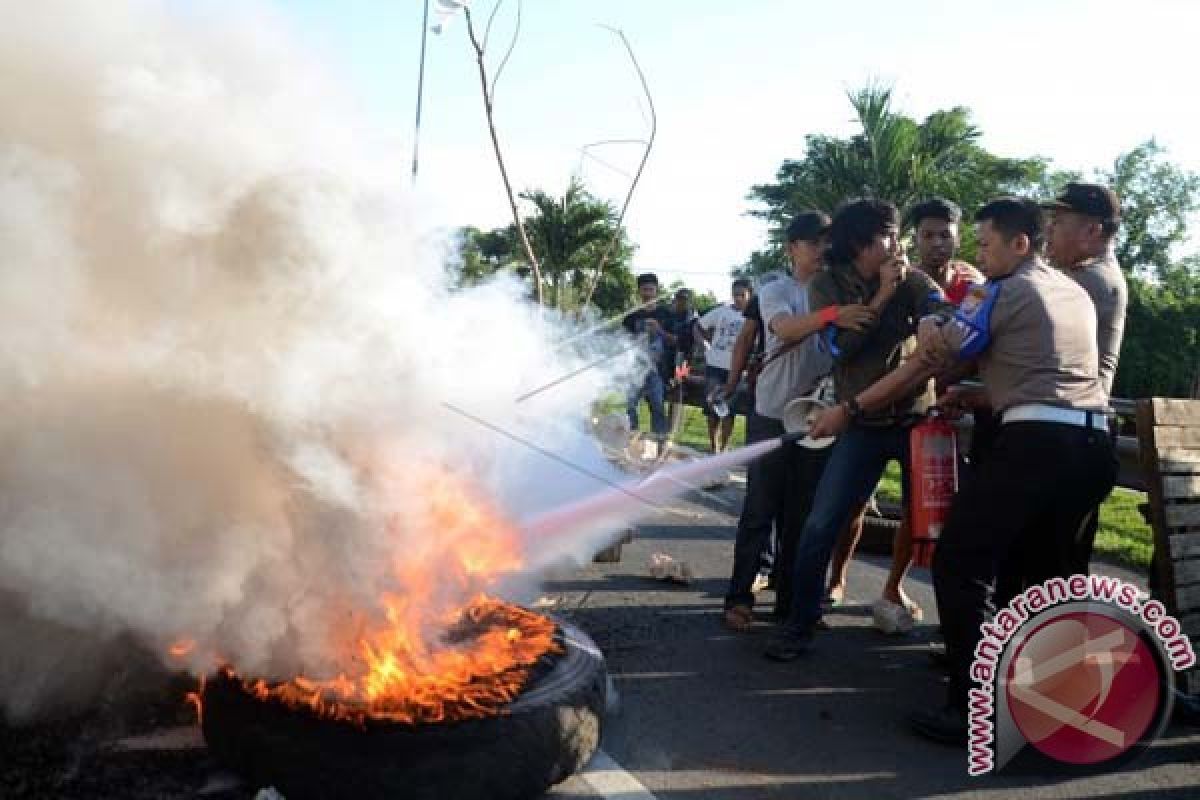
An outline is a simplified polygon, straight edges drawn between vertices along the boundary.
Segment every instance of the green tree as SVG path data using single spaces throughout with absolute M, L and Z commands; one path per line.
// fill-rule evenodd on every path
M 1194 282 L 1186 295 L 1179 295 L 1167 287 L 1134 277 L 1130 281 L 1130 296 L 1120 363 L 1114 387 L 1114 395 L 1124 397 L 1170 396 L 1185 397 L 1194 394 L 1200 371 L 1200 284 Z
M 629 267 L 634 250 L 624 230 L 617 227 L 615 210 L 611 204 L 594 198 L 577 179 L 572 179 L 561 197 L 541 189 L 526 190 L 519 195 L 534 209 L 523 221 L 526 235 L 540 263 L 546 302 L 561 309 L 574 309 L 579 306 L 591 276 L 614 235 L 617 239 L 592 299 L 592 304 L 602 311 L 614 312 L 629 307 L 635 294 L 635 279 Z M 500 270 L 509 269 L 528 280 L 532 271 L 518 242 L 515 225 L 486 232 L 470 227 L 459 230 L 459 285 L 474 285 Z
M 532 204 L 536 212 L 523 221 L 531 244 L 541 263 L 543 276 L 548 285 L 547 301 L 563 309 L 570 303 L 569 293 L 564 292 L 565 287 L 579 289 L 584 288 L 589 266 L 594 268 L 615 227 L 616 212 L 611 204 L 594 199 L 578 180 L 573 177 L 562 197 L 556 197 L 541 189 L 523 191 L 520 196 Z
M 849 138 L 839 138 L 817 133 L 806 137 L 804 158 L 785 160 L 776 174 L 776 183 L 753 186 L 748 199 L 761 206 L 749 212 L 769 222 L 771 242 L 766 252 L 755 254 L 742 268 L 743 274 L 757 274 L 783 265 L 780 237 L 790 218 L 804 209 L 820 209 L 831 213 L 847 199 L 864 196 L 884 198 L 903 208 L 920 199 L 936 195 L 945 196 L 970 211 L 990 197 L 1007 193 L 1029 193 L 1046 178 L 1046 161 L 1040 158 L 1016 159 L 997 156 L 979 146 L 981 132 L 971 121 L 969 110 L 963 107 L 939 110 L 919 121 L 893 110 L 891 89 L 869 86 L 848 94 L 860 130 Z
M 591 304 L 605 314 L 613 314 L 629 308 L 635 303 L 636 291 L 636 279 L 629 267 L 622 263 L 610 264 L 605 267 L 591 299 Z
M 1100 182 L 1110 185 L 1122 201 L 1122 222 L 1117 241 L 1117 256 L 1124 269 L 1140 276 L 1164 281 L 1185 262 L 1179 258 L 1177 250 L 1187 239 L 1189 217 L 1200 209 L 1200 175 L 1185 170 L 1167 161 L 1163 149 L 1152 139 L 1117 157 L 1111 171 L 1102 171 L 1097 176 Z
M 1095 180 L 1111 185 L 1121 199 L 1122 219 L 1115 250 L 1129 282 L 1129 301 L 1120 363 L 1113 394 L 1124 397 L 1195 395 L 1200 374 L 1200 255 L 1182 256 L 1179 251 L 1187 241 L 1189 219 L 1200 207 L 1200 177 L 1169 162 L 1163 149 L 1152 139 L 1117 157 L 1111 170 L 1096 172 Z
M 458 230 L 455 236 L 458 258 L 451 266 L 455 270 L 456 286 L 465 287 L 477 285 L 501 270 L 522 267 L 513 255 L 517 247 L 512 227 L 483 231 L 470 225 Z
M 698 315 L 703 315 L 713 308 L 721 304 L 722 301 L 718 299 L 715 293 L 710 290 L 706 290 L 705 292 L 693 292 L 693 306 Z

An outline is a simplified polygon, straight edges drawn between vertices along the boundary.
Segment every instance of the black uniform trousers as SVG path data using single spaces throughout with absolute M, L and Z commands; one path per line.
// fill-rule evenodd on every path
M 1078 570 L 1082 534 L 1089 516 L 1115 486 L 1117 463 L 1111 440 L 1105 431 L 1052 422 L 1017 422 L 1003 425 L 989 451 L 956 496 L 935 553 L 933 575 L 940 619 L 950 663 L 949 704 L 966 712 L 970 667 L 983 623 L 996 613 L 995 583 L 1002 564 L 1021 553 L 1021 574 L 1033 584 L 1058 576 L 1067 577 Z
M 726 609 L 736 606 L 753 607 L 752 585 L 759 569 L 761 555 L 768 542 L 773 526 L 777 529 L 778 549 L 772 569 L 776 599 L 774 616 L 785 619 L 790 609 L 792 573 L 798 537 L 811 508 L 816 488 L 832 448 L 810 449 L 789 443 L 755 460 L 748 466 L 746 495 L 736 534 L 732 573 L 724 604 Z M 753 413 L 747 419 L 747 444 L 784 435 L 782 421 Z
M 1001 564 L 996 583 L 995 606 L 1001 609 L 1020 593 L 1043 580 L 1038 577 L 1042 571 L 1037 565 L 1037 550 L 1034 542 L 1032 553 L 1017 549 L 1010 553 L 1005 562 Z M 1099 525 L 1100 508 L 1098 504 L 1085 518 L 1078 530 L 1070 568 L 1071 574 L 1089 574 L 1091 557 Z M 1111 430 L 1109 434 L 1115 450 L 1116 434 Z M 999 417 L 994 417 L 994 423 L 999 430 Z

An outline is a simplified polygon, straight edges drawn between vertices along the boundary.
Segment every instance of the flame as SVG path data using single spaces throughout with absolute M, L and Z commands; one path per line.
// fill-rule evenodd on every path
M 368 719 L 412 724 L 474 718 L 503 713 L 503 706 L 513 701 L 524 687 L 533 666 L 548 653 L 560 651 L 553 621 L 529 611 L 489 598 L 483 598 L 465 611 L 459 628 L 468 634 L 462 646 L 434 647 L 408 635 L 401 629 L 389 629 L 361 642 L 362 674 L 352 677 L 342 674 L 326 681 L 300 676 L 282 682 L 242 679 L 242 686 L 262 702 L 280 702 L 292 708 L 306 709 L 317 716 L 363 723 Z M 226 677 L 237 677 L 231 668 L 223 670 Z
M 203 695 L 206 679 L 201 677 L 196 691 L 186 693 L 184 698 L 185 702 L 192 706 L 195 710 L 197 718 L 197 725 L 203 725 Z
M 239 677 L 234 666 L 225 664 L 220 670 L 260 700 L 306 710 L 322 718 L 342 719 L 360 723 L 377 720 L 414 724 L 496 715 L 521 692 L 539 659 L 562 650 L 555 638 L 556 625 L 545 617 L 491 597 L 486 591 L 500 577 L 520 569 L 524 564 L 517 530 L 451 474 L 433 469 L 418 485 L 425 504 L 415 520 L 410 514 L 387 520 L 386 525 L 407 550 L 395 554 L 391 565 L 396 591 L 382 592 L 376 608 L 362 611 L 356 624 L 362 628 L 334 632 L 334 638 L 354 643 L 338 660 L 340 673 L 320 678 L 302 674 L 278 681 Z
M 168 654 L 174 658 L 184 658 L 193 652 L 196 646 L 196 642 L 192 639 L 184 638 L 170 645 L 168 649 Z

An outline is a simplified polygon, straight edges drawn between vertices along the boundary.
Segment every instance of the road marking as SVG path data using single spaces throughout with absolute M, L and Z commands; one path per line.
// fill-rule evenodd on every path
M 580 775 L 599 795 L 610 800 L 658 800 L 641 783 L 602 750 L 598 750 Z

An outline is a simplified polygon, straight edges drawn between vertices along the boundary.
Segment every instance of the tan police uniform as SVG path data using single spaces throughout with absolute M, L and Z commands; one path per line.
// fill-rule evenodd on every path
M 1096 312 L 1099 355 L 1099 377 L 1105 391 L 1110 394 L 1117 369 L 1123 337 L 1128 292 L 1126 280 L 1114 254 L 1110 251 L 1103 255 L 1089 259 L 1065 271 L 1089 294 Z
M 1029 554 L 1023 574 L 1035 581 L 1071 574 L 1090 554 L 1080 553 L 1080 529 L 1088 514 L 1113 488 L 1117 466 L 1107 428 L 1107 394 L 1099 378 L 1096 316 L 1087 293 L 1066 274 L 1032 257 L 1007 276 L 973 288 L 953 318 L 936 332 L 944 352 L 961 360 L 975 360 L 993 409 L 1000 414 L 1001 427 L 993 450 L 957 494 L 934 558 L 934 583 L 951 666 L 950 704 L 965 712 L 970 661 L 980 635 L 980 626 L 992 608 L 998 566 L 1013 553 Z
M 1098 375 L 1105 392 L 1111 396 L 1123 338 L 1128 292 L 1125 278 L 1114 253 L 1110 250 L 1103 255 L 1088 259 L 1065 272 L 1089 294 L 1096 312 L 1099 355 Z M 1090 556 L 1099 525 L 1099 506 L 1091 511 L 1080 535 L 1080 554 Z M 1086 573 L 1089 563 L 1077 564 L 1077 571 Z
M 1086 290 L 1092 300 L 1098 319 L 1099 375 L 1106 392 L 1111 392 L 1117 366 L 1123 334 L 1127 297 L 1126 281 L 1111 247 L 1102 255 L 1091 258 L 1064 271 Z M 1106 226 L 1110 233 L 1119 225 L 1121 214 L 1119 197 L 1109 188 L 1098 184 L 1069 182 L 1058 197 L 1051 201 L 1040 204 L 1042 208 L 1058 213 L 1069 213 L 1081 215 Z

